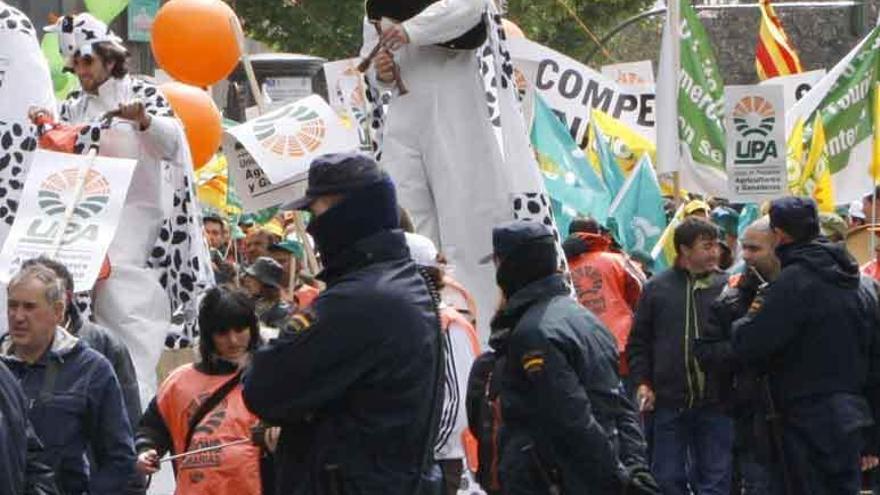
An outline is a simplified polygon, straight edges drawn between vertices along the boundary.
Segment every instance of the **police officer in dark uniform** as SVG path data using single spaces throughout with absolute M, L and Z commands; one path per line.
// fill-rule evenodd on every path
M 432 419 L 438 384 L 438 364 L 440 356 L 439 325 L 433 296 L 410 256 L 403 233 L 399 229 L 398 207 L 394 184 L 370 157 L 354 153 L 321 156 L 311 164 L 305 197 L 287 206 L 292 209 L 310 209 L 313 217 L 308 227 L 325 268 L 318 277 L 328 285 L 307 313 L 296 313 L 280 338 L 254 353 L 252 364 L 244 379 L 244 396 L 247 406 L 265 421 L 283 427 L 277 454 L 278 494 L 414 494 L 426 461 L 433 449 Z
M 500 480 L 503 494 L 581 494 L 660 493 L 647 467 L 645 443 L 634 407 L 625 397 L 618 374 L 618 357 L 613 337 L 597 318 L 574 299 L 563 275 L 558 272 L 557 250 L 551 230 L 536 222 L 514 221 L 496 227 L 493 232 L 493 256 L 497 269 L 496 279 L 504 297 L 503 305 L 493 319 L 491 344 L 497 356 L 494 379 L 498 380 L 501 407 Z
M 756 366 L 768 366 L 773 415 L 779 417 L 772 435 L 778 449 L 771 467 L 776 493 L 798 494 L 847 494 L 860 493 L 860 454 L 877 452 L 877 439 L 865 429 L 873 423 L 871 404 L 877 404 L 877 334 L 880 323 L 875 293 L 860 281 L 858 264 L 842 245 L 829 242 L 819 236 L 819 220 L 816 204 L 812 199 L 789 197 L 771 202 L 770 223 L 777 240 L 777 254 L 782 266 L 780 275 L 764 294 L 759 293 L 748 315 L 733 325 L 733 349 L 738 358 Z

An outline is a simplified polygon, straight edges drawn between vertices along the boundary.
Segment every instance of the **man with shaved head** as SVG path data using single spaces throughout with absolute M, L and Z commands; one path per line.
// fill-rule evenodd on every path
M 768 453 L 761 445 L 767 439 L 755 437 L 753 426 L 756 414 L 763 413 L 758 385 L 761 374 L 758 369 L 747 369 L 735 359 L 731 346 L 731 330 L 733 322 L 746 315 L 760 287 L 775 280 L 780 271 L 780 264 L 775 252 L 776 241 L 768 217 L 763 217 L 748 227 L 740 240 L 743 259 L 747 270 L 741 275 L 732 277 L 713 307 L 708 326 L 695 346 L 695 352 L 702 369 L 724 376 L 732 386 L 726 389 L 732 392 L 725 398 L 726 406 L 731 410 L 735 423 L 735 457 L 741 477 L 742 491 L 747 495 L 771 493 L 766 465 Z

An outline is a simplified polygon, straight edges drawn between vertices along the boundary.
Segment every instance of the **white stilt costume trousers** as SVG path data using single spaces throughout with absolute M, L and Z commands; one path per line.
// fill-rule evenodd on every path
M 499 300 L 493 264 L 479 264 L 480 259 L 492 252 L 491 233 L 494 226 L 513 219 L 515 198 L 527 193 L 543 193 L 544 189 L 512 91 L 498 90 L 504 129 L 504 157 L 489 118 L 486 93 L 475 50 L 449 50 L 434 44 L 454 39 L 475 25 L 486 8 L 485 0 L 445 0 L 436 2 L 421 14 L 403 23 L 412 41 L 396 53 L 401 75 L 409 94 L 394 96 L 387 111 L 381 149 L 381 164 L 389 172 L 396 184 L 400 202 L 411 214 L 417 231 L 433 239 L 452 265 L 454 277 L 473 294 L 478 306 L 478 330 L 484 342 L 488 337 L 489 324 Z M 372 26 L 364 25 L 364 53 L 374 46 L 377 36 Z M 549 215 L 546 203 L 541 212 Z

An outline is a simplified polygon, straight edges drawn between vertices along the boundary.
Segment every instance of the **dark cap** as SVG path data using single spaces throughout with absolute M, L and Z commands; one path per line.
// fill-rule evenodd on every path
M 553 238 L 553 232 L 546 226 L 539 222 L 520 220 L 514 220 L 495 227 L 492 232 L 493 242 L 493 253 L 484 257 L 480 261 L 481 264 L 488 263 L 495 256 L 501 259 L 505 258 L 519 247 L 525 244 L 543 240 L 547 240 L 547 242 L 552 242 Z
M 309 168 L 307 189 L 303 197 L 284 205 L 281 209 L 290 210 L 306 210 L 318 196 L 334 194 L 342 194 L 381 182 L 388 177 L 372 157 L 359 153 L 339 153 L 322 155 L 314 159 Z
M 272 258 L 264 257 L 259 257 L 256 261 L 244 270 L 246 274 L 255 278 L 263 284 L 277 288 L 282 288 L 283 274 L 283 269 L 281 265 Z
M 798 242 L 809 240 L 818 236 L 820 230 L 817 204 L 813 199 L 804 197 L 784 197 L 771 202 L 769 212 L 771 228 L 777 228 L 790 235 Z

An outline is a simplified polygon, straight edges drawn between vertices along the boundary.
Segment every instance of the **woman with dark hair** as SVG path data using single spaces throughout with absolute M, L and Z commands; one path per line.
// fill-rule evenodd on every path
M 149 405 L 137 430 L 138 471 L 148 476 L 159 471 L 159 458 L 167 452 L 176 454 L 250 439 L 259 419 L 245 407 L 242 397 L 241 373 L 251 354 L 260 344 L 259 327 L 252 299 L 242 291 L 215 287 L 207 292 L 200 306 L 199 363 L 182 366 L 171 373 Z M 209 452 L 180 458 L 174 463 L 177 485 L 176 493 L 189 495 L 212 494 L 258 495 L 263 492 L 263 486 L 272 486 L 267 477 L 271 470 L 271 462 L 260 446 L 245 442 Z

